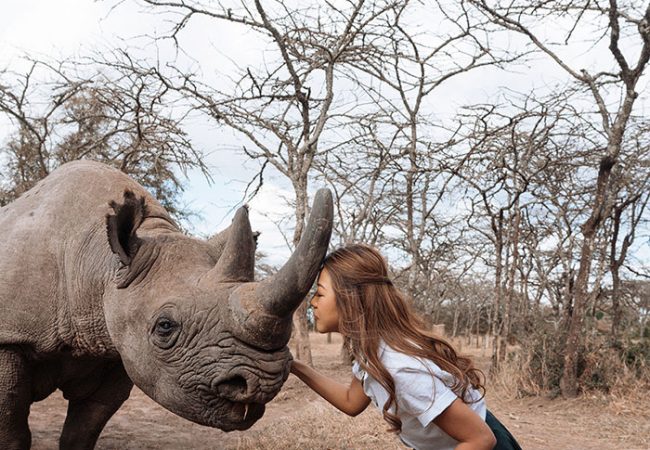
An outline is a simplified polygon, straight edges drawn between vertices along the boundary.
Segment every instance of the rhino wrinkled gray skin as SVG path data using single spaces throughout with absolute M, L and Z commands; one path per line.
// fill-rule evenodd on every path
M 163 207 L 137 183 L 116 170 L 98 163 L 80 161 L 63 165 L 11 204 L 0 209 L 0 433 L 0 449 L 29 448 L 32 442 L 27 420 L 31 404 L 60 389 L 69 403 L 60 441 L 61 448 L 93 448 L 106 422 L 128 397 L 134 383 L 160 405 L 191 421 L 225 430 L 246 430 L 264 414 L 264 405 L 277 394 L 288 375 L 291 357 L 286 345 L 290 336 L 291 315 L 311 287 L 328 246 L 332 223 L 332 203 L 330 191 L 322 190 L 317 193 L 307 228 L 292 257 L 275 276 L 253 282 L 255 242 L 246 208 L 239 209 L 230 227 L 208 242 L 183 235 Z

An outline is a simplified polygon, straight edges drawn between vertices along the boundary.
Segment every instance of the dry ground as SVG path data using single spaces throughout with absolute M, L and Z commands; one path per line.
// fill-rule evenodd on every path
M 265 416 L 248 431 L 227 433 L 193 424 L 166 411 L 135 388 L 130 398 L 108 423 L 97 445 L 99 449 L 381 449 L 403 449 L 394 436 L 385 431 L 386 426 L 372 406 L 356 418 L 349 418 L 327 404 L 291 375 L 282 391 L 268 406 Z M 538 398 L 510 399 L 505 395 L 490 390 L 488 385 L 487 401 L 490 409 L 516 436 L 524 449 L 650 449 L 650 415 L 647 398 L 583 397 L 572 401 Z M 67 406 L 61 396 L 56 394 L 32 407 L 30 425 L 33 435 L 33 449 L 55 449 Z M 334 334 L 332 344 L 327 344 L 325 336 L 312 335 L 314 363 L 318 369 L 342 381 L 350 380 L 350 369 L 339 362 L 340 337 Z

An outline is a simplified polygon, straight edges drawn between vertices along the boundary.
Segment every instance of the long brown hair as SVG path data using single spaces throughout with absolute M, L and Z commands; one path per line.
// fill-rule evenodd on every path
M 383 408 L 383 417 L 391 425 L 391 431 L 401 432 L 401 421 L 397 415 L 387 411 L 394 403 L 396 414 L 398 409 L 393 378 L 381 362 L 378 352 L 381 340 L 394 350 L 413 356 L 428 359 L 453 376 L 455 381 L 450 388 L 458 397 L 467 402 L 467 391 L 471 387 L 484 393 L 482 372 L 474 367 L 470 359 L 457 354 L 450 344 L 425 329 L 421 320 L 411 308 L 403 295 L 393 284 L 389 277 L 387 263 L 376 249 L 362 244 L 352 244 L 338 249 L 326 256 L 323 264 L 331 278 L 339 316 L 339 331 L 350 340 L 352 354 L 362 367 L 387 390 L 389 397 Z

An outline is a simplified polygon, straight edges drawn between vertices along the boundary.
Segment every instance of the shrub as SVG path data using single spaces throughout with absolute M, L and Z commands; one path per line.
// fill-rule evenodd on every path
M 634 343 L 623 349 L 624 353 L 625 362 L 628 367 L 636 372 L 637 376 L 642 377 L 650 368 L 650 338 L 644 338 L 638 342 Z
M 509 360 L 502 364 L 493 382 L 510 390 L 517 397 L 546 393 L 551 396 L 560 395 L 560 382 L 564 366 L 564 333 L 557 331 L 552 324 L 540 321 L 522 341 L 518 352 L 509 355 Z M 608 336 L 600 334 L 589 334 L 585 339 L 584 345 L 579 353 L 578 368 L 578 380 L 581 391 L 595 391 L 609 393 L 615 388 L 622 390 L 626 387 L 650 382 L 650 339 L 642 339 L 613 345 Z

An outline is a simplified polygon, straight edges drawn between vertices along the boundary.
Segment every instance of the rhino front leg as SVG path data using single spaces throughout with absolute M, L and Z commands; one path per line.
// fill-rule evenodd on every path
M 83 398 L 70 398 L 67 414 L 59 444 L 61 450 L 70 450 L 93 449 L 100 434 L 108 421 L 130 395 L 133 384 L 124 369 L 122 364 L 118 363 L 105 374 L 99 388 L 90 396 Z
M 13 347 L 0 347 L 0 447 L 4 449 L 29 449 L 31 444 L 31 435 L 28 425 L 28 417 L 31 404 L 31 379 L 29 375 L 28 366 L 20 349 Z

